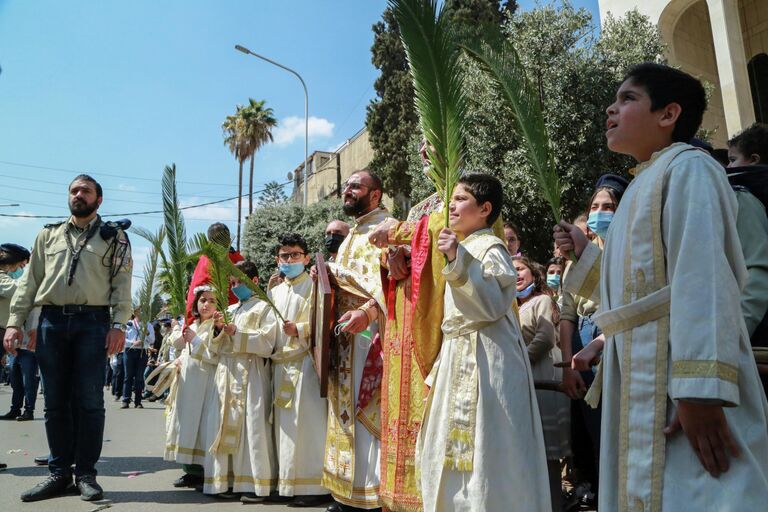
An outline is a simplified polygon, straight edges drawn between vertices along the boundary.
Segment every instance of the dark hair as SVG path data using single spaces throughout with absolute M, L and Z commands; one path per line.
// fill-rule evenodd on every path
M 546 270 L 548 271 L 549 266 L 553 265 L 557 265 L 563 267 L 564 270 L 565 264 L 565 258 L 564 258 L 560 256 L 556 256 L 551 258 L 550 259 L 546 265 Z
M 761 123 L 755 123 L 736 135 L 728 141 L 729 147 L 735 147 L 739 153 L 748 158 L 751 154 L 757 154 L 760 159 L 759 164 L 768 165 L 768 125 Z
M 370 170 L 366 168 L 367 169 L 361 169 L 352 174 L 365 173 L 370 177 L 372 183 L 369 188 L 372 191 L 383 191 L 383 183 L 380 177 L 374 173 Z
M 308 245 L 305 240 L 302 236 L 296 233 L 284 233 L 279 239 L 278 243 L 275 247 L 274 252 L 275 256 L 277 256 L 281 247 L 286 246 L 299 246 L 305 253 L 309 253 Z
M 239 262 L 234 265 L 251 279 L 259 277 L 258 269 L 255 263 L 249 260 L 245 260 Z
M 521 241 L 520 231 L 518 227 L 515 223 L 511 221 L 508 221 L 504 223 L 503 227 L 509 229 L 511 229 L 515 233 L 518 238 L 518 241 Z
M 13 243 L 6 243 L 1 245 L 0 246 L 0 264 L 4 265 L 9 264 L 14 264 L 29 260 L 31 252 L 24 247 Z
M 623 80 L 630 80 L 633 84 L 643 87 L 649 95 L 651 102 L 651 111 L 655 112 L 674 102 L 681 106 L 681 112 L 675 124 L 672 135 L 673 142 L 683 142 L 687 143 L 693 138 L 700 126 L 707 106 L 706 94 L 703 86 L 699 80 L 684 72 L 666 65 L 648 62 L 632 67 Z
M 77 181 L 83 181 L 91 183 L 95 188 L 98 198 L 103 197 L 103 191 L 102 187 L 94 178 L 87 174 L 80 174 L 73 179 L 70 183 L 68 189 L 71 188 L 72 184 Z
M 727 167 L 729 163 L 728 150 L 723 148 L 718 148 L 712 150 L 711 156 L 719 163 L 724 167 Z
M 212 291 L 210 290 L 200 290 L 196 293 L 195 294 L 194 299 L 191 308 L 191 312 L 194 318 L 200 318 L 200 314 L 198 310 L 198 302 L 203 293 L 207 291 Z
M 503 189 L 500 181 L 496 178 L 490 175 L 481 173 L 473 173 L 462 176 L 457 183 L 463 185 L 468 192 L 475 198 L 478 205 L 482 205 L 486 202 L 491 202 L 491 212 L 486 221 L 487 225 L 491 226 L 500 215 L 503 202 Z M 519 235 L 519 230 L 514 232 Z
M 586 211 L 588 216 L 591 209 L 591 206 L 595 199 L 598 194 L 603 191 L 608 193 L 614 203 L 614 208 L 618 208 L 619 202 L 621 197 L 617 194 L 616 190 L 610 187 L 605 186 L 603 187 L 599 187 L 594 191 L 589 200 Z
M 519 262 L 528 268 L 531 272 L 534 279 L 534 290 L 539 293 L 545 292 L 546 282 L 545 278 L 540 269 L 541 265 L 524 256 L 513 256 L 513 262 Z
M 210 225 L 207 231 L 207 237 L 209 241 L 214 242 L 229 249 L 231 242 L 231 235 L 229 229 L 225 224 L 218 222 Z

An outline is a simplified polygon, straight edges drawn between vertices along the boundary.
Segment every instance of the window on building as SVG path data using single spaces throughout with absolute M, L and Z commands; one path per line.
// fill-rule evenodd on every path
M 748 71 L 756 121 L 764 123 L 768 123 L 768 54 L 762 53 L 752 58 L 748 64 Z

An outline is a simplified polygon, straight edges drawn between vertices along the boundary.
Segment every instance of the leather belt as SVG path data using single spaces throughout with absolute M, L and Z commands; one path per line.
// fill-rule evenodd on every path
M 52 305 L 46 305 L 42 306 L 42 312 L 48 311 L 60 313 L 64 315 L 73 315 L 100 312 L 109 312 L 109 306 L 86 305 L 69 304 L 60 306 Z

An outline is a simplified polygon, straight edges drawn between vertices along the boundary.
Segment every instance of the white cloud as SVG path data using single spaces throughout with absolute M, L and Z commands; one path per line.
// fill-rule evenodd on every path
M 138 190 L 136 186 L 128 185 L 122 183 L 118 185 L 118 189 L 123 191 L 134 192 Z
M 236 222 L 237 216 L 237 200 L 232 201 L 183 210 L 185 221 L 193 221 L 198 220 L 207 221 L 211 223 L 217 221 L 227 223 Z M 192 197 L 192 198 L 180 202 L 181 207 L 189 206 L 206 202 L 205 198 Z M 243 213 L 247 213 L 247 198 L 243 198 L 243 202 L 246 211 Z
M 273 132 L 274 142 L 278 145 L 287 145 L 292 143 L 296 140 L 304 137 L 305 127 L 304 117 L 289 116 L 281 120 Z M 333 131 L 335 124 L 326 119 L 310 116 L 308 120 L 308 130 L 310 138 L 327 138 L 333 136 Z

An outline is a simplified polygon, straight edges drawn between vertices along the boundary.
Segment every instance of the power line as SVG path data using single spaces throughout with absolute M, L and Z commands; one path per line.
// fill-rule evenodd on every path
M 83 170 L 78 170 L 61 168 L 14 162 L 0 160 L 0 164 L 28 168 L 48 170 L 56 172 L 63 172 L 80 174 L 84 172 Z M 159 180 L 155 179 L 138 177 L 134 176 L 129 176 L 125 174 L 117 174 L 98 171 L 84 171 L 99 176 L 107 176 L 141 181 L 158 182 Z M 177 183 L 212 186 L 224 186 L 233 187 L 237 185 L 209 182 L 183 181 L 178 181 Z
M 240 197 L 246 197 L 250 194 L 244 194 L 223 199 L 179 208 L 179 210 L 187 210 L 221 203 L 234 200 Z M 124 217 L 162 213 L 164 213 L 164 210 L 155 210 L 151 211 L 135 212 L 108 214 L 100 215 L 103 217 Z M 25 218 L 56 219 L 62 218 L 62 216 L 29 215 L 27 214 L 0 214 L 0 217 Z M 282 183 L 277 183 L 281 188 L 288 184 L 292 183 L 292 181 L 287 181 Z M 262 192 L 266 190 L 266 187 L 259 190 L 254 191 L 254 194 Z M 31 204 L 43 206 L 50 206 L 38 203 L 27 203 Z M 0 198 L 2 200 L 10 200 L 5 198 Z

